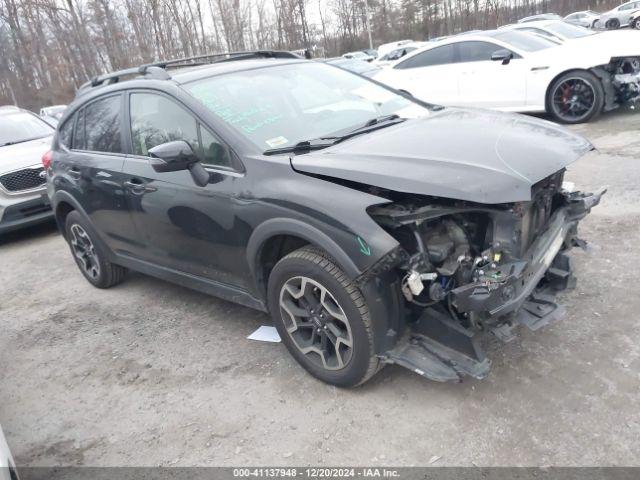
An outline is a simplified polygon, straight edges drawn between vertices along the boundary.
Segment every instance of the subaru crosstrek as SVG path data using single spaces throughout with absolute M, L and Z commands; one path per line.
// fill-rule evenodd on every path
M 83 87 L 60 121 L 51 156 L 46 158 L 47 183 L 58 224 L 84 277 L 97 288 L 108 288 L 122 281 L 129 268 L 270 313 L 283 341 L 294 358 L 315 377 L 338 386 L 362 384 L 385 364 L 396 363 L 436 381 L 458 381 L 464 376 L 486 377 L 490 363 L 478 342 L 486 332 L 510 341 L 518 324 L 536 329 L 559 317 L 563 310 L 554 302 L 554 293 L 574 285 L 568 249 L 583 243 L 577 236 L 577 225 L 605 192 L 581 193 L 563 183 L 565 167 L 593 148 L 588 141 L 552 123 L 519 115 L 428 105 L 360 76 L 326 64 L 300 59 L 283 52 L 257 52 L 165 62 L 99 76 Z

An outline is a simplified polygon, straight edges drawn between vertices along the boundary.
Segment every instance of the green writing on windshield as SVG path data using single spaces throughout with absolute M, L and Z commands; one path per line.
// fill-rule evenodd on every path
M 250 106 L 245 109 L 239 109 L 230 103 L 225 101 L 207 85 L 198 85 L 191 89 L 192 94 L 211 111 L 227 123 L 249 134 L 253 133 L 268 125 L 274 124 L 283 118 L 282 114 L 275 113 L 269 105 L 255 106 Z

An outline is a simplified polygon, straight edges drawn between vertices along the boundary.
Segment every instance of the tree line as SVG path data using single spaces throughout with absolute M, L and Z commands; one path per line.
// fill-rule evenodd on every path
M 332 56 L 368 47 L 367 22 L 369 18 L 374 45 L 402 39 L 424 40 L 469 30 L 494 28 L 534 13 L 551 12 L 563 15 L 580 10 L 606 11 L 621 2 L 614 0 L 367 0 L 220 0 L 0 0 L 0 105 L 13 104 L 32 109 L 70 101 L 78 87 L 90 78 L 105 72 L 165 59 L 185 57 L 201 54 L 252 49 L 310 49 L 318 56 Z

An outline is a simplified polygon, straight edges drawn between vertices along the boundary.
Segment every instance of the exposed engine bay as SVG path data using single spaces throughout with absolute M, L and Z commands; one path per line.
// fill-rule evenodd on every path
M 622 58 L 613 58 L 608 65 L 593 70 L 602 79 L 605 92 L 605 110 L 610 110 L 626 104 L 635 104 L 640 102 L 640 57 L 626 57 Z
M 391 203 L 370 208 L 369 214 L 399 242 L 401 253 L 395 267 L 401 280 L 400 287 L 412 323 L 410 334 L 385 358 L 388 362 L 401 364 L 433 380 L 460 380 L 463 374 L 481 378 L 488 374 L 490 363 L 485 357 L 478 342 L 479 335 L 490 332 L 503 341 L 512 340 L 517 325 L 525 325 L 534 331 L 562 315 L 562 308 L 553 301 L 554 293 L 575 285 L 567 250 L 574 246 L 585 246 L 584 242 L 577 237 L 577 224 L 600 199 L 605 190 L 592 194 L 574 192 L 569 184 L 563 184 L 564 169 L 533 185 L 531 201 L 494 205 L 487 205 L 414 196 L 397 199 Z

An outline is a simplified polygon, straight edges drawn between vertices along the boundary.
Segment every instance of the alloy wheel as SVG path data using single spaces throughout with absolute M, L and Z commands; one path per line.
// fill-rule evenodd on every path
M 586 118 L 592 111 L 595 107 L 596 99 L 596 93 L 594 88 L 590 83 L 579 77 L 566 78 L 560 85 L 556 87 L 553 96 L 553 107 L 556 114 L 565 121 L 576 122 Z
M 100 268 L 98 256 L 95 250 L 95 248 L 89 236 L 83 228 L 78 224 L 73 224 L 70 229 L 71 235 L 70 243 L 74 254 L 79 265 L 89 277 L 96 279 L 100 274 Z
M 281 289 L 279 300 L 280 309 L 285 328 L 296 347 L 314 364 L 328 370 L 340 370 L 348 364 L 353 354 L 353 338 L 349 321 L 345 312 L 327 288 L 311 278 L 296 275 L 285 282 Z
M 632 28 L 635 29 L 640 30 L 640 16 L 633 21 Z

